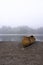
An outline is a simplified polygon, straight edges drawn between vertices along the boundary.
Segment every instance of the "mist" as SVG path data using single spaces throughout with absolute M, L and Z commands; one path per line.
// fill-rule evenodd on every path
M 6 0 L 8 1 L 4 0 L 0 0 L 0 27 L 4 26 L 13 27 L 26 26 L 30 27 L 31 28 L 36 29 L 42 27 L 43 27 L 43 0 L 35 0 L 37 1 L 33 0 Z

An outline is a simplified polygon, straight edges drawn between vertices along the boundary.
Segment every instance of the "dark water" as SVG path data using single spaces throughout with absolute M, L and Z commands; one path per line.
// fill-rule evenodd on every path
M 0 41 L 16 41 L 21 42 L 23 37 L 24 36 L 26 35 L 0 35 Z M 36 40 L 39 41 L 43 41 L 43 35 L 35 35 Z M 27 36 L 29 36 L 28 34 Z

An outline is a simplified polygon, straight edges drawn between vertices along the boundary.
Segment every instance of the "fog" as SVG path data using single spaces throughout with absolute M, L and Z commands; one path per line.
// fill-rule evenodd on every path
M 5 26 L 15 27 L 22 26 L 28 26 L 32 28 L 36 28 L 43 27 L 43 0 L 0 0 L 0 27 Z

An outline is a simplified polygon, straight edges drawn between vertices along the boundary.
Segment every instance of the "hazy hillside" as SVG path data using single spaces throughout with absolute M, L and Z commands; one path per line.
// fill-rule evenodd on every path
M 30 33 L 37 34 L 43 34 L 43 28 L 42 27 L 38 29 L 33 29 L 27 26 L 23 26 L 14 28 L 3 26 L 4 27 L 0 28 L 0 34 L 32 34 Z
M 43 34 L 43 27 L 39 28 L 36 30 L 36 33 L 41 34 Z

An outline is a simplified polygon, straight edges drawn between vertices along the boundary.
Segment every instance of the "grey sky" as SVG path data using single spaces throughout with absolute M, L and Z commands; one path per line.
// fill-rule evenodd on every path
M 0 0 L 0 27 L 4 25 L 7 26 L 17 27 L 18 26 L 25 26 L 26 25 L 30 27 L 35 28 L 42 27 L 43 25 L 43 0 Z

